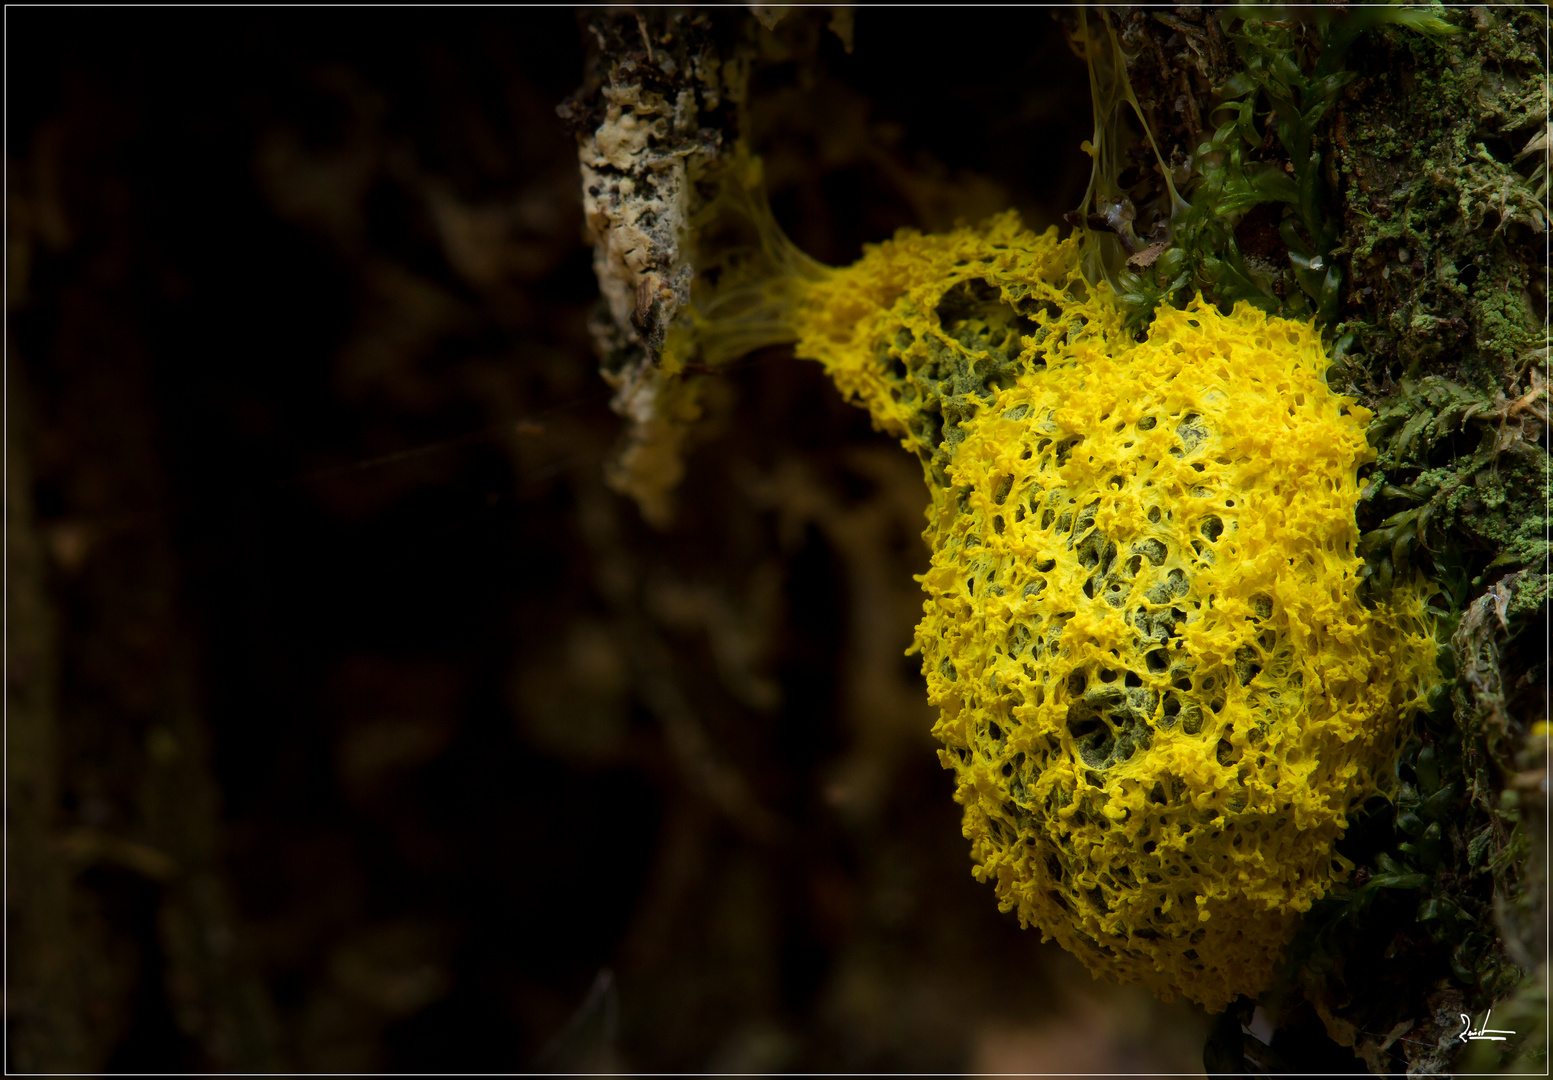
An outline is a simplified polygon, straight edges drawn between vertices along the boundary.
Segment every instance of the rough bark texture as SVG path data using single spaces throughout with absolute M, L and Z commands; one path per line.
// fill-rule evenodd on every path
M 701 413 L 696 383 L 663 375 L 658 366 L 666 332 L 688 300 L 695 271 L 688 246 L 694 233 L 691 219 L 700 205 L 692 175 L 714 166 L 737 142 L 751 50 L 731 44 L 731 20 L 704 13 L 650 7 L 643 10 L 596 10 L 584 16 L 591 47 L 585 85 L 557 111 L 577 133 L 584 212 L 603 304 L 590 323 L 606 379 L 615 390 L 612 406 L 629 425 L 609 473 L 612 486 L 635 499 L 648 519 L 662 528 L 670 521 L 670 495 L 683 475 L 681 460 L 687 428 Z

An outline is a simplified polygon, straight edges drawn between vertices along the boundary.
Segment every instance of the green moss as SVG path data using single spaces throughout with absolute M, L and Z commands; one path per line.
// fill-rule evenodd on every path
M 1480 289 L 1472 296 L 1471 309 L 1478 326 L 1477 344 L 1481 352 L 1505 368 L 1512 366 L 1517 358 L 1527 353 L 1539 343 L 1538 324 L 1529 311 L 1524 296 L 1525 280 L 1511 280 L 1497 283 L 1499 287 Z
M 1361 548 L 1373 586 L 1384 590 L 1398 574 L 1422 569 L 1443 586 L 1447 611 L 1460 611 L 1487 577 L 1542 565 L 1548 555 L 1545 481 L 1548 453 L 1537 443 L 1539 421 L 1519 413 L 1508 396 L 1477 391 L 1434 375 L 1415 383 L 1406 379 L 1372 424 L 1369 437 L 1378 450 L 1377 469 L 1365 489 L 1360 516 L 1367 529 Z
M 1545 59 L 1538 56 L 1544 18 L 1538 10 L 1475 10 L 1453 14 L 1463 32 L 1443 38 L 1422 38 L 1395 27 L 1381 27 L 1357 43 L 1348 62 L 1364 74 L 1350 86 L 1333 122 L 1332 139 L 1338 158 L 1344 221 L 1339 246 L 1349 252 L 1350 281 L 1343 305 L 1344 332 L 1355 335 L 1356 390 L 1372 401 L 1385 402 L 1388 384 L 1404 373 L 1417 377 L 1433 372 L 1489 390 L 1509 382 L 1521 358 L 1538 343 L 1540 321 L 1530 313 L 1540 300 L 1525 293 L 1540 261 L 1544 220 L 1532 161 L 1517 157 L 1542 127 Z
M 1339 1038 L 1383 1071 L 1399 1055 L 1426 1072 L 1449 1068 L 1449 1044 L 1420 1029 L 1388 1050 L 1366 1035 L 1439 1010 L 1439 992 L 1476 1011 L 1506 997 L 1523 979 L 1510 921 L 1546 891 L 1510 778 L 1531 743 L 1508 699 L 1546 680 L 1540 649 L 1516 643 L 1545 607 L 1547 544 L 1544 245 L 1547 170 L 1533 149 L 1546 130 L 1545 11 L 1531 8 L 1434 11 L 1432 25 L 1400 25 L 1369 8 L 1369 25 L 1348 14 L 1325 22 L 1257 21 L 1242 7 L 1209 15 L 1132 15 L 1119 29 L 1141 116 L 1190 209 L 1181 212 L 1157 175 L 1117 176 L 1129 229 L 1100 238 L 1112 247 L 1108 276 L 1138 313 L 1178 299 L 1190 283 L 1218 300 L 1245 299 L 1271 310 L 1317 318 L 1326 327 L 1335 363 L 1328 380 L 1375 411 L 1369 437 L 1378 455 L 1359 506 L 1367 590 L 1377 598 L 1421 572 L 1433 583 L 1443 664 L 1460 674 L 1417 730 L 1400 767 L 1400 795 L 1355 815 L 1347 852 L 1362 868 L 1349 887 L 1312 911 L 1276 1011 L 1302 994 Z M 1535 1061 L 1546 1038 L 1513 1051 Z

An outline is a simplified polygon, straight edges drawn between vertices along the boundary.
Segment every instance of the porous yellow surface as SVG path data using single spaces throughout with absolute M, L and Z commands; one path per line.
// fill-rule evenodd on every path
M 1079 277 L 1077 243 L 1024 231 L 1010 214 L 939 237 L 904 233 L 810 288 L 796 315 L 799 354 L 822 361 L 839 386 L 924 460 L 932 493 L 925 614 L 917 632 L 945 766 L 955 771 L 977 878 L 994 881 L 1000 904 L 1078 956 L 1096 974 L 1146 985 L 1167 999 L 1181 993 L 1215 1011 L 1266 986 L 1298 916 L 1351 868 L 1332 850 L 1349 812 L 1384 785 L 1408 716 L 1435 677 L 1434 647 L 1418 591 L 1401 589 L 1377 609 L 1358 599 L 1357 468 L 1368 459 L 1365 410 L 1327 388 L 1327 359 L 1313 326 L 1268 316 L 1243 304 L 1228 316 L 1200 302 L 1183 311 L 1162 309 L 1141 343 L 1125 333 L 1108 293 Z
M 1326 387 L 1327 358 L 1314 328 L 1241 306 L 1228 316 L 1205 304 L 1161 311 L 1141 343 L 1126 334 L 1107 292 L 1081 281 L 1076 243 L 1025 231 L 1012 214 L 942 236 L 901 235 L 811 288 L 796 317 L 799 354 L 822 361 L 839 386 L 924 460 L 933 494 L 925 536 L 933 554 L 918 637 L 945 765 L 955 771 L 977 878 L 994 881 L 1000 903 L 1104 975 L 1218 1008 L 1265 987 L 1298 916 L 1350 868 L 1332 849 L 1349 811 L 1382 787 L 1408 717 L 1435 676 L 1434 649 L 1418 592 L 1401 589 L 1376 610 L 1359 602 L 1355 470 L 1371 457 L 1364 434 L 1368 413 Z

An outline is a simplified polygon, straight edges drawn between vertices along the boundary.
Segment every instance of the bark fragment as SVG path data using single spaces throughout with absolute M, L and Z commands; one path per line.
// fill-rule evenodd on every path
M 696 387 L 662 371 L 659 364 L 665 333 L 688 298 L 694 271 L 686 246 L 691 219 L 699 205 L 692 179 L 735 146 L 747 67 L 708 14 L 652 9 L 645 11 L 598 10 L 587 17 L 586 32 L 592 50 L 584 86 L 557 110 L 576 132 L 586 221 L 603 303 L 589 322 L 603 373 L 616 392 L 611 405 L 629 424 L 608 474 L 612 487 L 635 498 L 650 523 L 666 526 L 671 514 L 669 496 L 682 474 L 680 459 L 688 427 L 701 414 Z

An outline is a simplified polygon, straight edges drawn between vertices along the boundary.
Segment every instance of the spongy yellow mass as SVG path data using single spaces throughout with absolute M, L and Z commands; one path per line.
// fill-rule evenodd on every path
M 1351 869 L 1333 849 L 1350 810 L 1384 787 L 1408 718 L 1438 673 L 1420 591 L 1401 587 L 1376 608 L 1358 599 L 1357 468 L 1367 460 L 1366 411 L 1326 386 L 1327 359 L 1315 328 L 1240 306 L 1227 316 L 1205 303 L 1160 311 L 1142 342 L 1127 333 L 1106 289 L 1083 282 L 1077 242 L 1025 231 L 1012 213 L 941 237 L 903 233 L 854 264 L 804 284 L 793 316 L 800 354 L 823 362 L 838 386 L 923 460 L 932 494 L 925 537 L 933 553 L 918 636 L 944 767 L 954 770 L 978 879 L 994 881 L 1000 904 L 1075 954 L 1096 974 L 1145 985 L 1167 999 L 1182 993 L 1215 1011 L 1266 986 L 1299 915 Z

